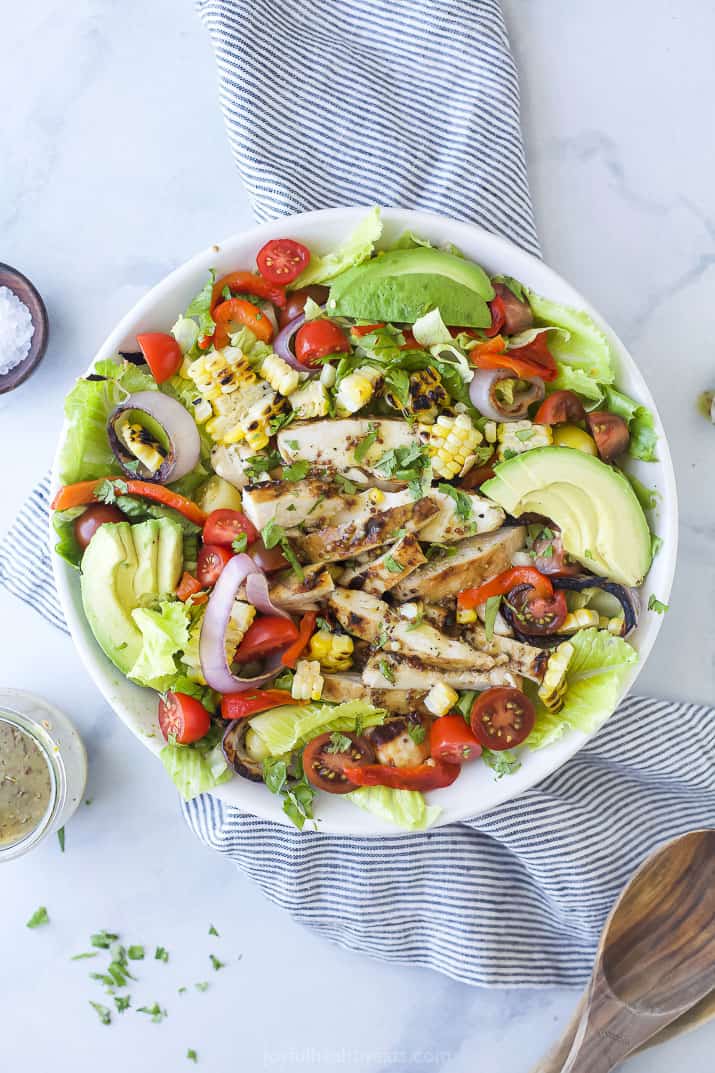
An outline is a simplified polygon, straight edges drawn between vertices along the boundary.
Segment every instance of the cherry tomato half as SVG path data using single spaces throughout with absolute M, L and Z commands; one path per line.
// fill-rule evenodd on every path
M 219 545 L 203 544 L 198 554 L 197 573 L 198 580 L 202 587 L 214 586 L 227 562 L 233 557 L 233 553 L 225 547 Z
M 568 613 L 568 609 L 564 592 L 556 589 L 551 596 L 542 597 L 536 594 L 531 586 L 525 585 L 511 591 L 507 598 L 516 619 L 517 628 L 525 635 L 542 636 L 558 633 Z
M 159 700 L 158 717 L 160 728 L 165 739 L 181 745 L 187 745 L 204 737 L 210 729 L 211 719 L 209 712 L 197 699 L 185 694 L 169 692 Z
M 460 714 L 450 714 L 433 721 L 430 732 L 430 750 L 432 758 L 454 764 L 461 764 L 469 760 L 477 758 L 482 752 L 481 747 Z
M 261 275 L 271 283 L 282 284 L 288 284 L 295 280 L 309 263 L 310 259 L 310 252 L 306 246 L 292 239 L 274 239 L 265 244 L 258 253 L 256 259 L 257 266 Z
M 527 738 L 534 726 L 535 716 L 534 706 L 526 695 L 517 689 L 506 687 L 494 687 L 487 690 L 475 699 L 470 716 L 472 732 L 479 743 L 485 748 L 495 751 L 501 751 L 510 749 L 520 744 Z
M 223 695 L 221 701 L 221 716 L 226 720 L 231 721 L 249 716 L 280 706 L 288 704 L 296 704 L 290 692 L 278 689 L 269 689 L 265 690 L 255 689 L 239 693 Z
M 156 332 L 137 335 L 137 342 L 156 382 L 161 383 L 167 380 L 177 372 L 183 361 L 183 356 L 180 346 L 171 334 Z
M 258 537 L 258 532 L 251 522 L 242 512 L 226 508 L 215 510 L 209 514 L 203 528 L 203 541 L 208 544 L 225 546 L 230 547 L 240 534 L 245 533 L 249 545 L 254 543 Z
M 87 547 L 95 533 L 103 524 L 120 522 L 125 520 L 125 516 L 117 507 L 104 504 L 98 504 L 90 507 L 75 519 L 73 528 L 76 540 L 83 550 Z
M 410 767 L 396 767 L 380 764 L 372 764 L 346 769 L 346 776 L 354 785 L 377 786 L 385 786 L 397 789 L 427 791 L 451 785 L 459 775 L 461 770 L 459 765 L 429 758 L 425 763 Z
M 214 335 L 214 345 L 219 349 L 227 346 L 230 340 L 230 335 L 237 331 L 241 326 L 246 326 L 259 340 L 269 343 L 273 336 L 273 326 L 268 317 L 254 304 L 243 298 L 232 298 L 218 304 L 213 313 L 214 320 L 216 324 Z
M 309 742 L 303 751 L 303 768 L 307 779 L 317 788 L 331 793 L 340 794 L 351 792 L 355 787 L 346 775 L 346 770 L 360 766 L 374 764 L 375 755 L 371 745 L 365 738 L 351 733 L 339 734 L 324 733 Z
M 558 390 L 546 398 L 539 407 L 534 418 L 534 423 L 545 425 L 552 425 L 564 423 L 577 423 L 586 419 L 586 415 L 583 405 L 579 397 L 573 392 L 569 390 Z
M 238 662 L 246 662 L 290 645 L 295 642 L 299 635 L 298 629 L 291 620 L 278 616 L 262 616 L 254 620 L 245 634 L 235 653 L 234 659 Z
M 604 411 L 593 411 L 587 415 L 586 420 L 590 431 L 595 441 L 600 458 L 608 463 L 626 451 L 629 445 L 630 437 L 627 424 L 621 417 Z
M 329 288 L 316 284 L 294 290 L 288 294 L 285 307 L 279 311 L 278 319 L 279 327 L 284 327 L 303 313 L 308 297 L 321 306 L 325 305 L 329 296 Z
M 295 338 L 295 355 L 298 361 L 305 366 L 310 367 L 318 364 L 320 359 L 326 356 L 337 353 L 346 353 L 350 351 L 350 343 L 347 337 L 340 327 L 329 320 L 319 319 L 302 324 L 296 333 Z

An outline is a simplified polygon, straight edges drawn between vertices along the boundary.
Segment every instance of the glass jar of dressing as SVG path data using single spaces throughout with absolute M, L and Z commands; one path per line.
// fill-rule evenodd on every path
M 79 805 L 86 785 L 87 765 L 85 748 L 75 728 L 65 715 L 42 698 L 17 690 L 0 688 L 0 862 L 17 857 L 34 847 L 45 837 L 63 827 Z

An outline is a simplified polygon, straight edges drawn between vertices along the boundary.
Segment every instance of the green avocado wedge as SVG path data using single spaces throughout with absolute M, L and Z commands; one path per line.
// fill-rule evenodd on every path
M 565 551 L 591 572 L 628 586 L 638 586 L 643 580 L 651 564 L 651 535 L 645 515 L 629 482 L 621 472 L 592 456 L 568 447 L 553 446 L 535 449 L 516 456 L 499 464 L 495 469 L 495 477 L 481 485 L 481 491 L 515 518 L 530 512 L 547 517 L 560 528 Z
M 488 276 L 480 266 L 456 255 L 432 248 L 416 248 L 386 252 L 341 274 L 332 283 L 327 308 L 329 314 L 373 321 L 411 324 L 428 311 L 438 308 L 445 324 L 452 326 L 487 327 L 491 324 L 491 314 L 487 302 L 493 298 L 494 291 Z

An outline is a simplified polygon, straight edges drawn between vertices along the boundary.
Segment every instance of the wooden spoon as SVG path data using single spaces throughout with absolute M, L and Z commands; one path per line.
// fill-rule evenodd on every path
M 667 842 L 645 861 L 625 887 L 604 926 L 591 979 L 570 1024 L 558 1044 L 532 1073 L 608 1073 L 624 1058 L 705 997 L 715 986 L 715 829 L 697 830 Z

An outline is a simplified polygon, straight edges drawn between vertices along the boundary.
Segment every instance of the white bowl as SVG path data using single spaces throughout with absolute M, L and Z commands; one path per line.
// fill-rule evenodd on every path
M 644 608 L 651 593 L 667 601 L 675 569 L 677 544 L 677 500 L 674 473 L 664 430 L 653 399 L 636 364 L 615 334 L 583 297 L 549 267 L 511 243 L 476 226 L 417 211 L 384 209 L 384 236 L 389 242 L 406 228 L 436 244 L 452 242 L 491 273 L 510 274 L 548 298 L 588 311 L 608 336 L 617 360 L 617 386 L 650 408 L 655 413 L 659 462 L 629 464 L 630 470 L 661 494 L 657 529 L 664 542 L 644 586 Z M 160 282 L 121 320 L 97 353 L 95 360 L 108 358 L 119 349 L 136 349 L 135 334 L 146 331 L 168 329 L 205 281 L 208 270 L 215 267 L 218 275 L 253 264 L 257 250 L 271 237 L 289 235 L 322 253 L 337 246 L 364 216 L 366 208 L 319 210 L 271 222 L 234 236 L 199 253 Z M 82 611 L 78 573 L 52 553 L 56 583 L 70 631 L 83 662 L 108 703 L 143 744 L 157 754 L 164 744 L 156 719 L 156 695 L 127 681 L 99 650 Z M 452 823 L 490 809 L 528 789 L 561 766 L 583 746 L 590 736 L 571 730 L 562 740 L 541 751 L 524 750 L 520 771 L 497 782 L 484 764 L 468 765 L 453 786 L 430 794 L 430 800 L 443 808 L 437 825 Z M 338 796 L 320 794 L 316 800 L 320 831 L 365 836 L 401 833 L 398 829 L 377 819 Z M 288 823 L 279 800 L 262 786 L 238 777 L 214 791 L 225 803 L 280 823 Z M 643 611 L 640 625 L 631 640 L 641 657 L 622 689 L 622 697 L 632 687 L 657 637 L 663 616 Z M 168 777 L 157 763 L 156 779 Z M 53 486 L 58 486 L 55 458 Z

